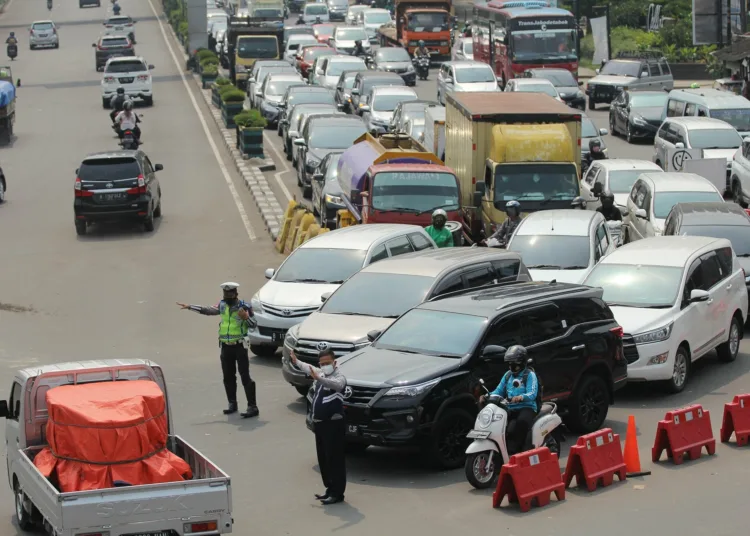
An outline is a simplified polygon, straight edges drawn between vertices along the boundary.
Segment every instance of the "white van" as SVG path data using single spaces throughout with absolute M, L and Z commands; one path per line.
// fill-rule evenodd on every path
M 743 137 L 750 135 L 750 101 L 742 97 L 729 92 L 705 88 L 698 89 L 675 89 L 670 92 L 662 119 L 669 117 L 692 116 L 704 116 L 722 120 L 733 126 Z

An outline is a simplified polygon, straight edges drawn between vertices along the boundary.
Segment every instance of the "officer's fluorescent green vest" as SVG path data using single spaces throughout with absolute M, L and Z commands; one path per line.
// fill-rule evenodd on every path
M 238 317 L 237 313 L 244 303 L 240 302 L 236 308 L 232 309 L 226 303 L 222 302 L 219 304 L 221 321 L 219 328 L 219 338 L 221 342 L 232 342 L 243 339 L 247 333 L 247 323 Z

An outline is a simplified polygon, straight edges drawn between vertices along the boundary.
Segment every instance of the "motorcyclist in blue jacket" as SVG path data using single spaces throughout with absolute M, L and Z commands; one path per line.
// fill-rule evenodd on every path
M 506 430 L 507 447 L 510 453 L 516 453 L 523 450 L 527 435 L 532 426 L 539 408 L 537 406 L 537 398 L 539 391 L 538 379 L 534 371 L 528 368 L 528 357 L 526 347 L 519 345 L 514 345 L 507 349 L 504 358 L 504 362 L 509 365 L 509 371 L 505 373 L 498 385 L 491 395 L 498 395 L 508 400 L 508 426 Z

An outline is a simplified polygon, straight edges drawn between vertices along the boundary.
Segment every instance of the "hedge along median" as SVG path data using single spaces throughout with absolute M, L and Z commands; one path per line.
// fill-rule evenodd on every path
M 236 126 L 237 142 L 237 148 L 245 155 L 251 158 L 265 158 L 263 147 L 263 132 L 267 125 L 267 121 L 262 116 L 258 110 L 244 110 L 233 117 Z
M 233 86 L 226 86 L 220 89 L 221 102 L 221 110 L 222 118 L 226 128 L 235 128 L 234 117 L 242 111 L 244 106 L 244 102 L 246 97 L 245 93 Z
M 231 86 L 231 81 L 223 76 L 218 76 L 215 80 L 211 87 L 212 93 L 211 98 L 212 104 L 214 104 L 217 108 L 221 108 L 221 104 L 222 102 L 220 93 L 220 89 L 224 87 Z

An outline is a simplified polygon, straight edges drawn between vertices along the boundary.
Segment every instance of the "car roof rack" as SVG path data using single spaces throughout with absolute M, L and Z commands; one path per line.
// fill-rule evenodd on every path
M 663 59 L 664 55 L 662 51 L 654 49 L 648 50 L 625 50 L 621 51 L 617 54 L 616 59 L 636 59 L 659 60 Z
M 507 286 L 513 284 L 531 282 L 531 278 L 526 274 L 521 274 L 517 276 L 510 276 L 514 279 L 504 278 L 497 282 L 476 287 L 466 288 L 442 294 L 431 298 L 427 301 L 431 302 L 438 301 L 443 299 L 462 295 L 474 291 Z

